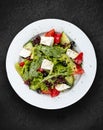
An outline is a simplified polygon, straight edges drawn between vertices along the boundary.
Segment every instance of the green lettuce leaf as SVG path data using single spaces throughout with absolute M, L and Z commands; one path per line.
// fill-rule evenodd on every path
M 29 79 L 31 79 L 35 77 L 38 77 L 39 76 L 39 72 L 37 70 L 40 66 L 42 62 L 42 58 L 37 59 L 39 60 L 33 61 L 32 62 L 29 69 Z
M 22 67 L 20 67 L 19 63 L 16 63 L 15 66 L 15 68 L 19 75 L 22 76 Z
M 65 53 L 65 49 L 61 48 L 63 47 L 57 46 L 45 46 L 41 45 L 37 47 L 38 50 L 44 54 L 44 56 L 46 56 L 48 58 L 53 57 L 58 58 L 56 57 L 61 57 L 61 54 Z
M 27 60 L 23 61 L 25 62 L 24 66 L 22 68 L 22 72 L 21 70 L 22 77 L 24 81 L 29 79 L 29 69 L 31 62 L 32 61 Z
M 39 88 L 42 90 L 47 90 L 48 88 L 45 84 L 44 82 L 40 82 L 43 80 L 39 78 L 34 78 L 32 82 L 31 81 L 30 89 L 35 90 L 37 90 Z

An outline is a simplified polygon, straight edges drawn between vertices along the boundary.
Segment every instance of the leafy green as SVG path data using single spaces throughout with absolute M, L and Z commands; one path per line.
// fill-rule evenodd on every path
M 60 63 L 61 62 L 65 61 L 66 62 L 68 66 L 68 70 L 71 70 L 73 73 L 75 70 L 76 66 L 72 59 L 67 56 L 66 54 L 62 54 L 62 55 L 59 59 Z
M 36 47 L 33 47 L 32 52 L 33 57 L 32 55 L 33 58 L 33 61 L 35 61 L 42 57 L 42 53 L 41 52 L 38 48 L 38 46 L 34 46 Z
M 15 66 L 16 70 L 18 73 L 18 74 L 22 76 L 22 72 L 21 74 L 22 70 L 22 67 L 20 67 L 19 63 L 16 63 Z
M 52 79 L 54 77 L 56 77 L 60 75 L 66 76 L 67 74 L 67 72 L 63 73 L 58 73 L 49 75 L 42 80 L 41 82 L 43 82 L 47 80 Z
M 64 78 L 67 77 L 66 79 L 67 81 L 68 77 L 72 75 L 74 71 L 76 66 L 72 59 L 69 58 L 66 54 L 67 49 L 69 48 L 69 44 L 64 49 L 63 47 L 59 45 L 49 46 L 39 45 L 35 45 L 35 47 L 31 46 L 33 44 L 29 43 L 24 45 L 26 46 L 24 47 L 28 47 L 29 46 L 31 50 L 31 58 L 32 60 L 30 61 L 26 59 L 24 61 L 25 63 L 23 67 L 20 67 L 19 63 L 17 63 L 16 62 L 15 67 L 17 71 L 23 79 L 24 81 L 26 80 L 30 80 L 30 89 L 35 90 L 39 88 L 42 90 L 47 90 L 48 88 L 45 83 L 46 80 L 52 84 L 57 80 L 58 76 L 63 76 Z M 53 62 L 53 69 L 50 71 L 49 71 L 47 76 L 45 77 L 44 78 L 42 73 L 37 71 L 41 66 L 43 59 L 47 59 Z M 65 66 L 63 66 L 62 62 L 63 62 L 65 61 L 67 65 Z M 75 81 L 69 78 L 69 80 L 74 82 Z M 65 38 L 63 38 L 62 40 L 64 43 Z M 53 77 L 56 80 L 52 80 Z M 68 39 L 65 40 L 68 41 Z M 52 87 L 54 87 L 53 85 Z
M 42 83 L 40 78 L 34 78 L 32 82 L 31 81 L 30 89 L 35 90 L 39 88 L 42 90 L 47 90 L 48 89 L 44 82 L 43 81 Z
M 22 76 L 22 77 L 24 81 L 29 79 L 29 69 L 31 62 L 32 61 L 26 60 L 25 59 L 25 63 L 23 67 L 21 72 Z
M 67 67 L 65 67 L 60 63 L 59 63 L 55 65 L 53 71 L 54 69 L 54 73 L 62 73 L 67 71 Z
M 29 72 L 25 67 L 25 70 L 22 76 L 24 81 L 28 80 L 29 78 Z
M 16 62 L 15 67 L 17 71 L 21 76 L 23 79 L 24 80 L 28 80 L 29 76 L 29 67 L 31 62 L 27 60 L 24 61 L 25 63 L 23 67 L 20 67 L 19 63 L 17 63 Z
M 39 60 L 33 61 L 32 62 L 29 69 L 29 79 L 31 79 L 35 77 L 38 77 L 39 76 L 39 72 L 37 70 L 40 66 L 42 62 L 42 59 L 37 59 Z
M 45 57 L 49 58 L 50 57 L 55 57 L 56 58 L 61 56 L 61 54 L 65 53 L 65 49 L 61 48 L 63 47 L 57 46 L 45 46 L 41 45 L 36 48 L 45 55 Z

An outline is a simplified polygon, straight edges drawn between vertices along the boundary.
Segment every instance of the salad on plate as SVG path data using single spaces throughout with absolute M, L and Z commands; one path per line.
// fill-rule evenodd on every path
M 34 90 L 38 92 L 36 93 L 49 95 L 52 97 L 58 96 L 60 93 L 73 87 L 76 80 L 76 79 L 77 74 L 79 76 L 83 74 L 84 72 L 82 65 L 83 61 L 83 52 L 78 52 L 75 48 L 76 45 L 75 42 L 70 39 L 65 32 L 59 33 L 61 32 L 56 32 L 56 30 L 55 29 L 51 29 L 51 30 L 45 33 L 43 33 L 34 37 L 26 43 L 23 46 L 19 54 L 19 60 L 15 65 L 15 67 L 17 71 L 23 80 L 26 85 L 32 90 Z

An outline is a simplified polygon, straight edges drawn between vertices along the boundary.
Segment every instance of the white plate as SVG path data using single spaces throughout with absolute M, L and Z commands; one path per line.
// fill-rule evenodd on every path
M 8 78 L 11 85 L 15 91 L 23 100 L 32 105 L 40 108 L 49 109 L 58 109 L 63 108 L 67 106 L 69 106 L 74 103 L 81 99 L 87 92 L 90 88 L 94 80 L 96 72 L 97 65 L 95 52 L 91 42 L 89 39 L 82 30 L 81 30 L 76 26 L 71 23 L 62 20 L 54 19 L 43 19 L 45 20 L 40 20 L 32 23 L 27 26 L 18 33 L 13 40 L 8 50 L 6 60 L 6 69 Z M 83 74 L 78 82 L 72 89 L 65 92 L 63 92 L 58 96 L 54 98 L 51 97 L 46 95 L 41 95 L 36 92 L 31 90 L 26 86 L 21 78 L 16 71 L 14 66 L 15 64 L 19 59 L 19 53 L 24 43 L 25 43 L 34 36 L 40 33 L 45 32 L 46 32 L 54 27 L 57 32 L 61 32 L 64 31 L 71 39 L 75 41 L 80 50 L 84 53 L 84 58 L 83 67 L 85 71 L 85 73 Z

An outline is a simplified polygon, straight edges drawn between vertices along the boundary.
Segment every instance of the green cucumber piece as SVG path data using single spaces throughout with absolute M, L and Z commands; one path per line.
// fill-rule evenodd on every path
M 69 77 L 65 77 L 65 81 L 66 80 L 68 85 L 71 86 L 75 85 L 74 84 L 74 76 L 67 76 Z
M 60 42 L 63 46 L 65 43 L 70 44 L 70 40 L 67 35 L 63 32 L 62 31 L 62 36 Z
M 26 43 L 23 47 L 24 48 L 31 51 L 33 47 L 32 42 L 30 41 Z

